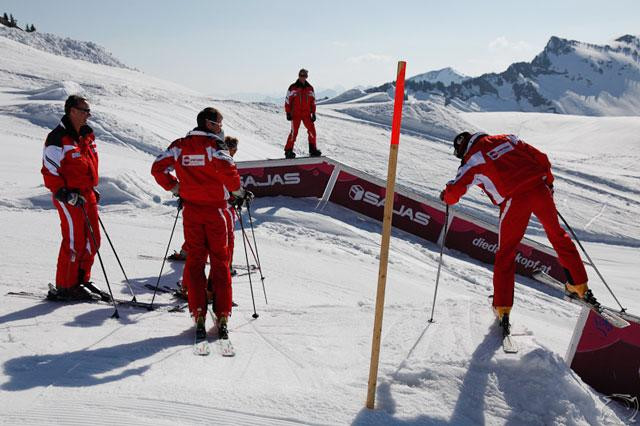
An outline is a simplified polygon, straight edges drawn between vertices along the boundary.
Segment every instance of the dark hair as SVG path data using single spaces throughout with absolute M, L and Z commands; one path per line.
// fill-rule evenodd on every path
M 237 148 L 239 142 L 237 138 L 229 136 L 226 136 L 225 139 L 225 143 L 229 149 L 233 149 Z
M 64 110 L 67 115 L 70 113 L 71 108 L 77 107 L 81 102 L 85 102 L 88 100 L 87 99 L 81 96 L 77 95 L 70 95 L 65 102 Z
M 211 107 L 207 107 L 198 113 L 197 118 L 197 123 L 198 127 L 202 128 L 206 128 L 205 121 L 208 120 L 212 121 L 216 123 L 221 115 L 219 111 L 215 108 Z
M 304 75 L 308 76 L 308 70 L 307 70 L 303 68 L 301 70 L 300 68 L 298 75 L 304 74 Z

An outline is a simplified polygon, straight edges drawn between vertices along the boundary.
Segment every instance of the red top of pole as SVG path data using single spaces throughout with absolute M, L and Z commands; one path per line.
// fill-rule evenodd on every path
M 406 62 L 399 60 L 396 82 L 394 109 L 392 125 L 391 144 L 395 145 L 399 144 L 399 138 L 401 126 L 402 114 L 402 109 L 404 97 L 405 72 L 406 68 Z

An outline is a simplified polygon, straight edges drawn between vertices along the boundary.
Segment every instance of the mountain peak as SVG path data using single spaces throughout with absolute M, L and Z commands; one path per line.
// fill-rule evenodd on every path
M 579 42 L 572 41 L 555 36 L 552 36 L 549 40 L 542 53 L 552 53 L 556 55 L 566 54 L 570 53 L 575 50 L 574 45 Z
M 617 42 L 619 42 L 633 45 L 640 48 L 640 39 L 636 36 L 628 34 L 626 34 L 614 40 Z

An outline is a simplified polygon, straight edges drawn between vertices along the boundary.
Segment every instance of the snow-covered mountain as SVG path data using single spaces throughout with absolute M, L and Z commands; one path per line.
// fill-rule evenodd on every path
M 115 67 L 129 68 L 102 47 L 92 42 L 79 41 L 73 39 L 60 37 L 54 34 L 37 32 L 27 32 L 14 28 L 10 28 L 0 25 L 0 37 L 10 39 L 37 49 L 57 55 Z
M 640 115 L 640 38 L 627 34 L 607 45 L 602 46 L 554 37 L 550 39 L 543 51 L 530 62 L 514 63 L 501 73 L 490 73 L 448 85 L 437 82 L 408 80 L 405 86 L 408 94 L 420 100 L 443 98 L 446 104 L 466 111 L 531 111 L 581 115 L 611 116 Z M 386 92 L 394 86 L 392 82 L 367 91 L 370 92 Z
M 471 78 L 457 71 L 450 67 L 446 67 L 438 70 L 434 70 L 411 77 L 407 79 L 407 82 L 421 83 L 426 82 L 434 84 L 439 82 L 446 86 L 450 85 L 452 83 L 461 83 Z
M 54 276 L 60 239 L 58 217 L 39 172 L 44 139 L 62 115 L 64 99 L 71 93 L 84 93 L 89 99 L 100 158 L 101 217 L 140 302 L 152 297 L 145 284 L 155 285 L 176 214 L 175 201 L 154 182 L 149 172 L 154 156 L 195 125 L 195 114 L 205 106 L 215 106 L 223 112 L 225 133 L 240 138 L 238 161 L 281 157 L 289 126 L 279 105 L 216 100 L 175 84 L 132 70 L 53 54 L 57 41 L 41 50 L 0 35 L 0 217 L 0 417 L 6 424 L 259 424 L 263 425 L 534 424 L 603 424 L 624 422 L 627 413 L 587 386 L 563 360 L 578 313 L 577 308 L 524 277 L 517 277 L 514 325 L 521 351 L 516 355 L 505 355 L 486 298 L 491 292 L 491 268 L 453 251 L 445 250 L 434 323 L 427 323 L 439 261 L 439 246 L 396 231 L 392 237 L 376 411 L 364 410 L 378 267 L 381 225 L 330 203 L 321 209 L 315 199 L 265 198 L 254 200 L 252 214 L 269 303 L 265 305 L 261 287 L 244 276 L 234 280 L 235 309 L 228 328 L 238 354 L 233 358 L 193 358 L 192 322 L 187 314 L 120 308 L 120 320 L 110 319 L 112 306 L 48 303 L 38 299 L 7 296 L 9 290 L 43 294 Z M 460 113 L 439 99 L 420 101 L 408 99 L 399 155 L 398 183 L 434 200 L 459 165 L 446 138 L 460 127 L 517 133 L 549 154 L 554 165 L 556 201 L 630 312 L 640 312 L 637 283 L 637 252 L 640 242 L 639 147 L 640 122 L 634 117 L 583 117 L 535 113 Z M 386 178 L 391 100 L 364 102 L 353 100 L 318 106 L 318 144 L 325 154 L 382 179 Z M 496 223 L 497 210 L 474 188 L 457 208 Z M 121 272 L 107 242 L 100 250 L 116 297 L 130 298 Z M 182 275 L 182 264 L 166 264 L 160 285 L 175 285 Z M 613 301 L 589 268 L 593 290 L 606 305 Z M 540 224 L 533 220 L 527 235 L 546 242 Z M 96 259 L 92 278 L 98 287 L 107 288 Z M 237 230 L 234 263 L 245 260 L 240 236 Z M 169 294 L 157 296 L 156 304 L 166 307 L 177 303 Z M 183 236 L 179 222 L 170 248 L 179 248 Z M 296 147 L 298 154 L 307 153 L 302 131 Z M 615 134 L 616 151 L 601 141 Z M 253 289 L 260 318 L 252 318 Z

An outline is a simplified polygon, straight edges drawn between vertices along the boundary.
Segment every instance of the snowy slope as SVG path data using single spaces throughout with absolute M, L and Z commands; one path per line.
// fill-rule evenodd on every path
M 191 353 L 191 323 L 186 313 L 147 312 L 120 307 L 121 320 L 109 319 L 113 309 L 106 305 L 60 305 L 4 295 L 15 290 L 42 292 L 53 278 L 59 241 L 57 216 L 41 183 L 40 158 L 44 137 L 61 116 L 64 97 L 80 88 L 90 100 L 101 159 L 102 217 L 140 301 L 152 297 L 143 284 L 155 284 L 175 214 L 175 205 L 148 175 L 154 155 L 192 127 L 197 110 L 213 104 L 223 112 L 225 133 L 240 137 L 239 160 L 280 157 L 288 129 L 280 106 L 212 100 L 174 84 L 134 71 L 60 57 L 0 36 L 0 139 L 5 153 L 0 159 L 0 241 L 3 255 L 0 267 L 0 417 L 6 424 L 125 424 L 435 424 L 593 424 L 619 421 L 625 413 L 612 411 L 604 398 L 584 384 L 563 362 L 578 310 L 530 280 L 519 277 L 513 318 L 521 351 L 514 357 L 502 353 L 485 296 L 491 293 L 491 269 L 453 251 L 445 254 L 434 324 L 426 325 L 433 296 L 438 247 L 400 232 L 393 233 L 376 411 L 364 410 L 381 225 L 333 205 L 317 211 L 315 200 L 279 197 L 257 200 L 253 212 L 269 304 L 265 304 L 260 281 L 252 275 L 259 319 L 253 321 L 248 277 L 234 281 L 234 298 L 239 305 L 230 322 L 230 334 L 238 353 L 235 358 L 195 358 Z M 633 166 L 638 122 L 628 119 L 519 114 L 466 114 L 462 117 L 441 105 L 431 111 L 410 103 L 405 121 L 415 128 L 402 136 L 398 182 L 434 198 L 458 166 L 444 137 L 467 124 L 490 130 L 505 126 L 542 145 L 560 165 L 557 191 L 592 254 L 632 313 L 640 312 L 637 283 L 638 215 L 638 168 Z M 318 117 L 319 146 L 328 155 L 384 178 L 388 148 L 388 112 L 361 103 L 368 115 L 359 117 L 344 109 L 356 108 L 352 103 L 319 107 Z M 112 286 L 119 297 L 128 295 L 116 261 L 105 244 L 102 251 Z M 462 208 L 486 219 L 495 219 L 495 210 L 474 190 Z M 167 264 L 162 283 L 170 286 L 181 277 L 181 264 Z M 604 152 L 601 135 L 613 134 L 624 153 Z M 100 287 L 106 286 L 96 262 L 93 278 Z M 601 285 L 594 279 L 594 291 L 610 304 Z M 240 243 L 235 252 L 236 264 L 245 257 Z M 160 306 L 175 303 L 166 295 L 158 296 Z M 538 239 L 542 232 L 534 222 L 529 233 Z M 172 248 L 181 244 L 179 225 Z M 302 139 L 297 150 L 307 152 Z M 585 170 L 577 164 L 588 159 Z

